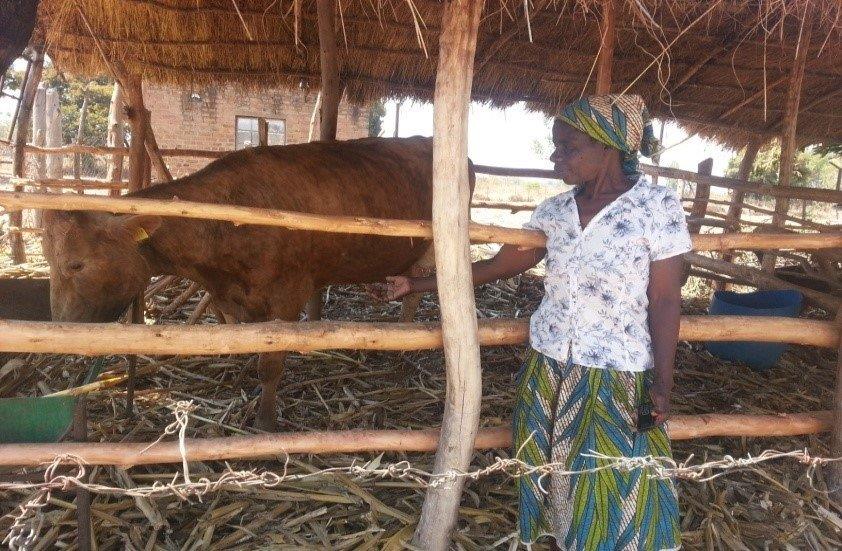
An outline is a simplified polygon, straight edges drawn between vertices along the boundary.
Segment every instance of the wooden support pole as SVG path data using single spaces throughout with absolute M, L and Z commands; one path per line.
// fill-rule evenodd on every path
M 37 91 L 40 83 L 44 60 L 43 44 L 33 48 L 33 57 L 27 81 L 21 92 L 12 163 L 12 177 L 24 177 L 26 170 L 24 149 L 28 139 L 30 129 L 31 117 Z M 10 236 L 10 243 L 12 262 L 16 264 L 26 263 L 25 243 L 20 232 L 13 232 Z M 10 226 L 18 228 L 23 227 L 23 210 L 18 210 L 9 213 Z M 15 191 L 22 191 L 16 185 Z
M 91 495 L 89 491 L 83 488 L 77 488 L 75 502 L 76 506 L 77 532 L 77 546 L 80 551 L 88 551 L 92 549 L 91 502 Z M 88 441 L 87 420 L 87 397 L 81 396 L 75 402 L 71 433 L 75 443 L 84 443 Z M 88 482 L 89 475 L 82 478 L 82 482 Z
M 690 214 L 691 218 L 703 219 L 707 211 L 708 203 L 710 196 L 710 186 L 702 182 L 696 182 L 696 188 L 695 199 Z M 698 174 L 705 176 L 710 176 L 712 172 L 713 158 L 708 158 L 699 163 L 698 168 Z M 687 228 L 691 234 L 697 234 L 700 232 L 701 224 L 695 223 L 690 223 Z
M 47 131 L 46 135 L 45 150 L 61 148 L 63 140 L 61 123 L 62 123 L 60 108 L 60 94 L 57 88 L 49 88 L 46 92 L 46 107 Z M 47 174 L 48 178 L 57 179 L 63 177 L 63 156 L 50 154 L 47 159 Z M 27 146 L 27 151 L 31 151 L 30 146 Z
M 338 119 L 338 112 L 341 94 L 335 27 L 335 0 L 316 0 L 320 55 L 321 79 L 320 140 L 331 141 L 336 139 Z
M 21 105 L 21 97 L 18 97 L 9 128 L 9 132 L 7 138 L 7 140 L 11 141 L 14 134 L 19 116 Z M 27 83 L 29 80 L 32 70 L 32 60 L 28 55 L 24 54 L 26 61 L 26 68 L 20 85 L 21 95 L 22 97 L 23 92 L 26 88 Z M 0 93 L 2 93 L 1 89 Z
M 120 148 L 124 147 L 125 134 L 123 124 L 123 108 L 122 89 L 119 83 L 115 82 L 113 88 L 108 117 L 108 121 L 107 146 L 111 147 Z M 114 184 L 118 184 L 122 182 L 123 167 L 123 155 L 119 153 L 115 153 L 109 158 L 106 179 Z M 112 188 L 110 195 L 115 196 L 120 196 L 120 190 Z
M 731 192 L 731 199 L 725 221 L 725 233 L 741 231 L 740 222 L 744 206 L 745 192 L 735 189 Z M 757 155 L 762 143 L 760 140 L 754 140 L 746 145 L 738 172 L 737 178 L 744 181 L 748 181 Z M 728 251 L 723 253 L 722 260 L 730 263 L 734 257 L 732 252 Z M 717 289 L 725 290 L 728 284 L 721 281 L 716 284 Z
M 433 468 L 434 475 L 469 468 L 479 422 L 482 387 L 479 343 L 471 269 L 470 245 L 468 227 L 470 212 L 470 186 L 467 162 L 468 120 L 477 37 L 484 0 L 454 0 L 442 6 L 442 26 L 439 39 L 439 55 L 434 96 L 433 185 L 432 221 L 438 295 L 440 303 L 447 382 L 441 435 Z M 413 540 L 414 546 L 433 551 L 443 551 L 448 548 L 452 530 L 456 522 L 464 479 L 457 479 L 427 489 L 420 519 Z
M 335 0 L 316 0 L 320 53 L 321 85 L 319 108 L 319 136 L 321 141 L 335 141 L 337 133 L 339 104 L 341 99 L 341 90 L 336 39 L 335 20 Z M 322 318 L 323 298 L 321 289 L 316 289 L 305 306 L 305 310 L 308 321 L 317 321 Z
M 429 221 L 366 218 L 351 216 L 331 216 L 230 205 L 172 200 L 63 195 L 27 193 L 0 192 L 0 205 L 9 210 L 32 208 L 79 211 L 84 210 L 129 214 L 144 214 L 227 221 L 240 225 L 262 225 L 300 230 L 400 237 L 432 238 L 434 233 Z M 741 233 L 727 234 L 704 234 L 691 236 L 695 251 L 743 250 L 824 249 L 842 247 L 842 232 L 808 233 L 782 233 L 772 234 Z M 467 227 L 471 241 L 541 247 L 546 246 L 546 236 L 538 231 L 469 223 Z M 96 182 L 97 187 L 108 187 L 108 182 Z
M 84 128 L 86 124 L 88 107 L 88 98 L 86 94 L 83 98 L 83 102 L 80 111 L 75 142 L 78 145 L 82 143 L 83 139 Z M 74 155 L 73 166 L 73 175 L 75 179 L 81 179 L 81 155 L 77 153 Z M 83 190 L 78 190 L 80 194 L 84 193 Z
M 168 168 L 160 150 L 151 125 L 151 118 L 150 113 L 147 109 L 145 112 L 145 122 L 146 126 L 145 133 L 145 146 L 149 161 L 156 174 L 159 181 L 165 182 L 169 182 L 173 180 L 172 175 Z
M 356 454 L 368 452 L 429 452 L 438 448 L 441 432 L 437 429 L 423 430 L 361 430 L 294 433 L 273 433 L 244 436 L 207 438 L 188 438 L 184 441 L 187 461 L 214 461 L 268 458 L 298 453 L 319 454 Z M 0 444 L 0 466 L 37 466 L 52 463 L 55 458 L 65 456 L 69 462 L 76 458 L 89 465 L 116 465 L 126 467 L 155 464 L 181 463 L 183 459 L 178 441 L 157 442 L 28 444 Z M 831 430 L 834 414 L 828 410 L 800 413 L 768 415 L 710 414 L 676 415 L 670 418 L 668 431 L 671 441 L 710 437 L 761 437 L 815 434 Z M 511 447 L 511 426 L 507 425 L 480 429 L 470 444 L 476 450 L 507 448 Z
M 147 126 L 145 122 L 146 111 L 143 100 L 141 78 L 127 75 L 122 79 L 127 107 L 125 113 L 131 128 L 131 140 L 129 150 L 129 192 L 140 191 L 143 187 L 146 154 L 145 147 L 145 136 Z
M 32 142 L 43 147 L 46 143 L 46 131 L 47 127 L 46 110 L 46 89 L 43 83 L 40 83 L 37 90 L 33 108 L 32 123 Z M 40 154 L 34 156 L 35 160 L 35 174 L 37 178 L 47 178 L 47 155 Z M 38 228 L 42 227 L 42 211 L 38 209 L 34 211 L 34 226 Z
M 596 94 L 599 95 L 607 94 L 610 92 L 612 80 L 612 70 L 615 44 L 616 40 L 616 27 L 617 7 L 614 0 L 603 0 L 602 5 L 602 16 L 600 28 L 601 37 L 597 61 Z
M 789 77 L 789 85 L 784 110 L 784 117 L 781 138 L 781 146 L 779 179 L 778 186 L 791 186 L 795 158 L 797 151 L 797 121 L 807 55 L 809 49 L 812 33 L 812 26 L 814 10 L 810 3 L 804 3 L 804 12 L 801 19 L 801 25 L 796 45 L 795 54 Z M 772 226 L 782 226 L 782 216 L 788 213 L 789 200 L 784 198 L 777 198 L 775 205 L 775 214 L 772 219 Z M 774 272 L 777 256 L 773 254 L 767 254 L 763 260 L 762 266 L 764 270 L 770 273 Z
M 830 457 L 842 457 L 842 341 L 837 350 L 837 367 L 834 400 L 832 408 L 833 420 L 831 432 Z M 825 469 L 827 484 L 830 496 L 837 504 L 842 503 L 842 465 L 839 461 L 827 465 Z M 842 316 L 836 315 L 837 326 L 842 329 Z

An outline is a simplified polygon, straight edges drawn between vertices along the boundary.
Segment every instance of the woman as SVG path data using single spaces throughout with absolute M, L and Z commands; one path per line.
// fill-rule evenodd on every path
M 567 106 L 553 127 L 554 152 L 551 158 L 558 176 L 576 188 L 542 202 L 525 226 L 547 234 L 546 250 L 505 245 L 494 258 L 472 265 L 475 285 L 513 276 L 533 267 L 546 256 L 545 297 L 530 321 L 531 351 L 518 377 L 517 400 L 514 410 L 514 449 L 518 458 L 533 466 L 556 462 L 566 470 L 583 471 L 606 464 L 593 454 L 615 457 L 671 456 L 670 444 L 663 425 L 669 414 L 674 359 L 680 318 L 681 254 L 692 249 L 679 197 L 671 190 L 653 184 L 638 172 L 637 151 L 649 156 L 656 146 L 641 97 L 610 95 L 582 99 Z M 553 549 L 664 550 L 680 548 L 678 506 L 672 481 L 652 478 L 639 469 L 627 474 L 610 468 L 586 474 L 540 478 L 536 476 L 519 478 L 520 536 L 525 545 L 549 535 Z M 388 300 L 435 289 L 435 278 L 392 277 L 383 292 Z

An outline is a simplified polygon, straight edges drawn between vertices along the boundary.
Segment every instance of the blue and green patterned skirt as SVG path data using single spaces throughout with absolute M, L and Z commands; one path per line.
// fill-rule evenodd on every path
M 599 467 L 606 461 L 585 455 L 594 452 L 612 457 L 671 456 L 670 444 L 664 429 L 660 427 L 641 433 L 635 432 L 637 407 L 641 400 L 647 400 L 651 374 L 647 372 L 629 372 L 585 367 L 569 362 L 565 365 L 532 350 L 519 376 L 513 421 L 514 451 L 519 459 L 531 465 L 559 463 L 567 470 L 576 471 Z M 529 545 L 543 536 L 553 536 L 561 549 L 584 551 L 660 551 L 680 548 L 679 514 L 676 494 L 672 481 L 652 477 L 643 469 L 624 472 L 614 469 L 605 469 L 593 473 L 541 478 L 537 474 L 518 478 L 520 539 Z

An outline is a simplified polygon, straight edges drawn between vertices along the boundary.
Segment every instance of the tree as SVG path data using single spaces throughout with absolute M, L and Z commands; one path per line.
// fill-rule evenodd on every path
M 63 142 L 67 144 L 74 142 L 76 138 L 80 112 L 85 96 L 88 100 L 88 109 L 85 126 L 82 133 L 82 143 L 94 145 L 105 145 L 107 130 L 108 114 L 113 84 L 113 80 L 107 77 L 88 79 L 60 73 L 49 63 L 43 70 L 42 81 L 45 86 L 59 89 Z M 19 95 L 24 71 L 9 71 L 5 85 L 5 90 Z
M 382 134 L 383 119 L 384 119 L 386 112 L 383 100 L 378 100 L 373 102 L 370 108 L 368 120 L 368 128 L 369 136 L 376 137 Z
M 797 152 L 793 170 L 792 185 L 802 187 L 818 187 L 829 188 L 835 186 L 835 173 L 830 162 L 833 158 L 834 154 L 825 155 L 811 148 Z M 780 161 L 780 146 L 778 142 L 773 142 L 758 152 L 749 180 L 762 182 L 768 184 L 777 184 L 779 179 Z M 742 158 L 742 153 L 738 153 L 730 159 L 725 175 L 736 178 Z

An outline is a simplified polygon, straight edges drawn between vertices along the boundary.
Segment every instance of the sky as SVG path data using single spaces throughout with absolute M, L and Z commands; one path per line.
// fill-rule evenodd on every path
M 475 103 L 471 107 L 469 115 L 469 156 L 477 164 L 523 168 L 552 168 L 547 157 L 551 151 L 536 152 L 535 141 L 549 142 L 552 121 L 542 114 L 529 111 L 521 103 L 506 109 L 498 109 Z M 661 165 L 696 171 L 698 163 L 709 157 L 714 158 L 713 175 L 723 175 L 733 151 L 707 140 L 695 136 L 672 148 L 687 137 L 687 133 L 673 123 L 668 123 L 664 132 L 663 147 L 667 148 L 661 157 Z M 433 109 L 430 103 L 408 102 L 402 104 L 400 111 L 399 136 L 433 135 Z M 393 136 L 395 123 L 395 101 L 386 103 L 386 114 L 383 125 L 383 136 Z M 656 137 L 660 130 L 660 121 L 655 121 Z

